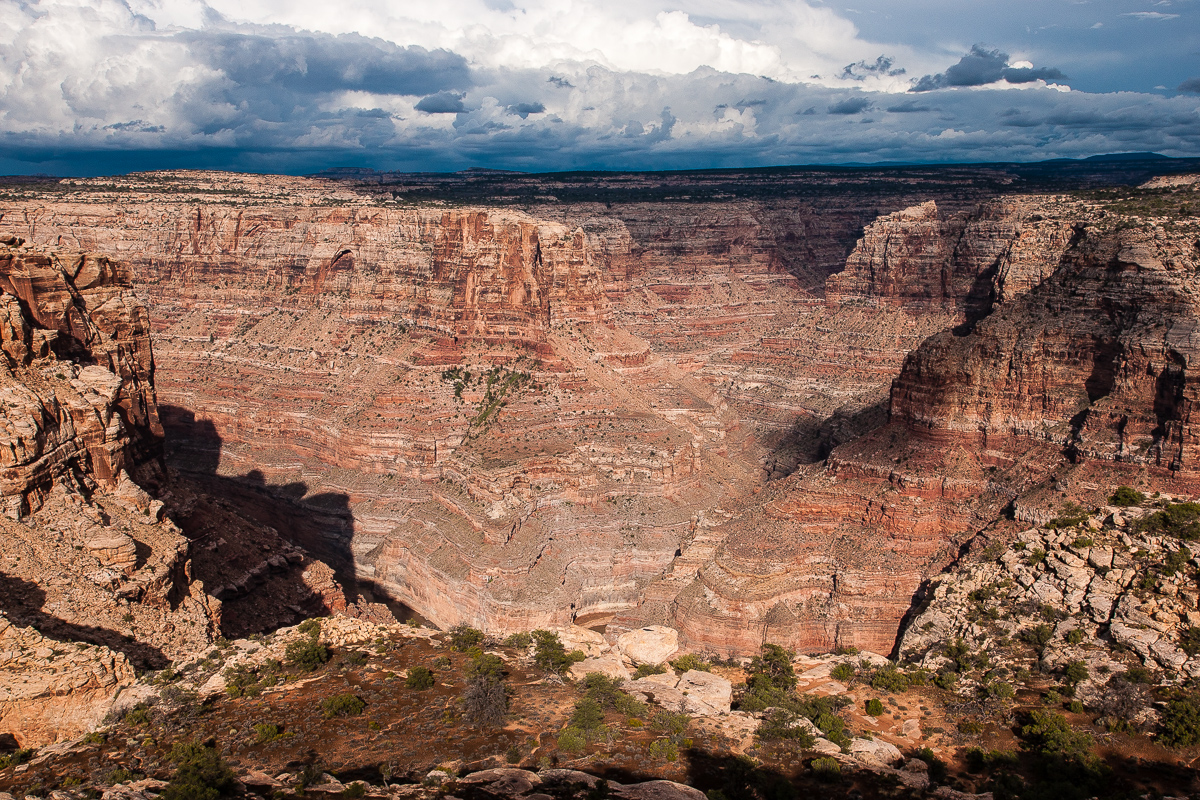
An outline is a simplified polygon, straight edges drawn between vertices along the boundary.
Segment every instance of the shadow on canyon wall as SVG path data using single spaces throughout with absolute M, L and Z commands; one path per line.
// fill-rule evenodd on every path
M 127 634 L 104 627 L 71 623 L 47 613 L 42 610 L 46 600 L 46 593 L 38 584 L 0 572 L 0 605 L 11 623 L 22 627 L 31 626 L 47 638 L 64 643 L 72 644 L 80 641 L 102 646 L 123 653 L 137 669 L 161 669 L 170 661 L 159 648 L 136 640 Z
M 312 492 L 306 483 L 271 484 L 258 469 L 239 475 L 219 474 L 222 439 L 211 421 L 198 419 L 192 410 L 164 404 L 159 408 L 166 434 L 165 461 L 198 497 L 194 504 L 171 515 L 192 542 L 193 573 L 211 592 L 222 586 L 222 633 L 230 638 L 272 630 L 310 616 L 327 614 L 337 609 L 341 600 L 333 586 L 316 586 L 302 577 L 314 558 L 329 566 L 347 604 L 374 600 L 368 587 L 360 584 L 351 550 L 354 522 L 346 493 Z M 304 563 L 280 565 L 277 556 L 294 547 L 302 548 L 308 556 Z

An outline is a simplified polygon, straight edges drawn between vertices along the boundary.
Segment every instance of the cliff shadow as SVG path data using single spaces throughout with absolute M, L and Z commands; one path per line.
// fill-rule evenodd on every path
M 192 542 L 193 575 L 203 581 L 207 590 L 223 601 L 222 634 L 231 638 L 272 630 L 311 616 L 325 615 L 362 600 L 371 600 L 368 588 L 360 585 L 351 548 L 355 525 L 346 493 L 314 492 L 302 481 L 271 485 L 256 468 L 238 476 L 220 473 L 222 438 L 211 421 L 197 418 L 193 410 L 165 404 L 159 408 L 165 431 L 164 457 L 182 501 L 168 507 L 172 518 Z M 313 562 L 320 561 L 332 571 L 326 575 Z M 305 555 L 301 561 L 297 548 Z
M 888 416 L 889 397 L 885 397 L 877 402 L 860 408 L 841 408 L 826 418 L 803 417 L 794 424 L 792 428 L 778 438 L 774 444 L 770 458 L 766 468 L 772 481 L 792 474 L 800 465 L 817 463 L 825 460 L 836 447 L 868 433 L 886 424 Z
M 0 572 L 0 607 L 12 624 L 22 627 L 33 627 L 46 638 L 65 643 L 84 642 L 95 645 L 101 645 L 122 653 L 140 670 L 164 668 L 170 661 L 160 649 L 115 630 L 94 625 L 83 625 L 67 621 L 42 611 L 46 601 L 46 593 L 37 583 Z

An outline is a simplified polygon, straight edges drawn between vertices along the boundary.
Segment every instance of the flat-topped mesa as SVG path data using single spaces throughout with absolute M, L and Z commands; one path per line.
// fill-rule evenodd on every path
M 249 309 L 269 305 L 339 311 L 348 319 L 385 320 L 433 330 L 445 336 L 541 344 L 555 324 L 602 321 L 609 313 L 601 278 L 602 260 L 588 252 L 586 232 L 505 210 L 405 210 L 356 206 L 202 205 L 162 202 L 130 204 L 119 216 L 101 204 L 67 203 L 24 213 L 31 216 L 23 230 L 60 240 L 65 230 L 84 248 L 116 253 L 128 261 L 153 300 L 168 300 L 176 306 L 211 305 L 215 287 L 222 305 Z M 243 315 L 230 315 L 222 335 L 235 330 Z
M 1060 198 L 1018 197 L 986 202 L 970 213 L 945 214 L 932 200 L 879 218 L 864 229 L 863 236 L 847 261 L 845 270 L 826 280 L 826 302 L 831 307 L 860 304 L 901 307 L 917 310 L 953 310 L 973 319 L 987 313 L 993 303 L 1010 301 L 1039 283 L 1055 269 L 1072 238 L 1071 207 Z
M 56 480 L 94 479 L 108 489 L 116 489 L 122 471 L 134 472 L 155 459 L 162 434 L 155 399 L 149 327 L 145 307 L 134 298 L 125 266 L 91 253 L 41 251 L 21 245 L 20 240 L 11 238 L 0 246 L 0 345 L 6 357 L 0 368 L 3 394 L 4 446 L 0 450 L 0 483 L 8 514 L 18 516 L 37 508 Z

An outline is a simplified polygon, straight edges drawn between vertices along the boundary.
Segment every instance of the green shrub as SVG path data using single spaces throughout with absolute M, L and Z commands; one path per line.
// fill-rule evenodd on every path
M 821 757 L 814 759 L 811 763 L 811 767 L 816 777 L 821 780 L 828 781 L 832 781 L 840 779 L 841 775 L 841 767 L 839 762 L 835 759 L 831 757 Z
M 285 658 L 288 663 L 302 670 L 310 672 L 315 670 L 329 660 L 329 651 L 314 637 L 291 641 L 285 649 Z M 309 620 L 310 623 L 316 620 Z
M 858 655 L 860 652 L 859 648 L 851 645 L 839 645 L 834 650 L 834 655 L 841 656 L 851 656 Z
M 959 676 L 956 672 L 947 670 L 940 673 L 934 680 L 935 685 L 942 689 L 949 691 L 954 690 L 958 680 Z
M 176 770 L 160 795 L 160 800 L 210 800 L 234 794 L 237 784 L 234 774 L 215 749 L 195 743 L 176 743 L 169 756 L 169 760 L 176 765 Z
M 850 663 L 840 663 L 833 668 L 830 674 L 833 679 L 843 683 L 847 683 L 855 678 L 856 670 Z
M 1072 645 L 1080 645 L 1085 639 L 1085 635 L 1083 629 L 1075 628 L 1068 632 L 1066 639 L 1067 642 Z
M 341 662 L 346 665 L 351 666 L 361 667 L 366 665 L 368 661 L 367 656 L 359 650 L 348 650 L 341 655 Z
M 757 676 L 762 676 L 768 680 L 773 687 L 786 691 L 793 689 L 797 683 L 792 663 L 794 653 L 778 645 L 767 643 L 762 646 L 762 655 L 754 657 L 748 667 L 748 672 L 752 679 Z
M 406 689 L 422 690 L 431 688 L 434 684 L 434 674 L 427 668 L 418 666 L 409 670 L 405 682 Z
M 1027 748 L 1044 756 L 1049 756 L 1068 761 L 1083 761 L 1090 758 L 1092 739 L 1087 733 L 1073 730 L 1062 714 L 1036 709 L 1030 712 L 1028 722 L 1019 730 Z
M 135 726 L 142 726 L 150 724 L 151 718 L 149 707 L 146 703 L 139 702 L 126 712 L 123 718 L 124 724 Z
M 449 629 L 449 642 L 451 650 L 459 652 L 465 652 L 471 648 L 482 644 L 484 637 L 483 632 L 465 624 L 460 624 Z
M 634 672 L 633 679 L 636 680 L 653 675 L 666 674 L 667 668 L 661 664 L 639 664 Z
M 1071 700 L 1067 707 L 1070 712 L 1075 714 L 1081 713 L 1085 710 L 1082 702 L 1078 700 Z
M 865 711 L 867 715 L 875 717 L 881 716 L 884 712 L 883 704 L 878 698 L 867 699 L 865 706 Z
M 17 766 L 28 762 L 35 755 L 35 750 L 31 748 L 20 748 L 5 755 L 0 755 L 0 771 L 11 766 Z
M 1123 674 L 1123 678 L 1127 683 L 1136 684 L 1152 684 L 1155 682 L 1153 674 L 1149 669 L 1141 666 L 1135 666 L 1127 669 Z
M 302 634 L 314 638 L 319 637 L 321 630 L 321 621 L 317 618 L 310 618 L 300 623 L 297 627 L 297 631 Z
M 529 632 L 518 632 L 510 635 L 504 641 L 504 645 L 520 650 L 527 650 L 533 642 L 533 638 Z
M 1034 627 L 1022 630 L 1019 635 L 1020 639 L 1033 647 L 1040 657 L 1053 637 L 1053 630 L 1048 624 L 1040 623 Z
M 1089 678 L 1089 671 L 1084 661 L 1076 660 L 1067 663 L 1064 668 L 1064 679 L 1069 686 L 1074 687 Z
M 990 697 L 1006 700 L 1012 699 L 1015 695 L 1015 690 L 1011 684 L 1001 681 L 997 681 L 990 684 L 987 689 L 987 692 Z
M 764 715 L 756 730 L 756 735 L 762 740 L 784 740 L 793 741 L 801 747 L 806 749 L 812 747 L 816 741 L 815 737 L 797 714 L 786 709 L 780 708 L 771 708 Z
M 350 799 L 361 798 L 366 794 L 366 786 L 362 781 L 357 781 L 345 787 L 340 794 L 341 797 Z
M 677 742 L 682 741 L 683 736 L 691 722 L 691 718 L 685 714 L 660 711 L 651 720 L 652 729 L 662 732 L 670 739 Z
M 535 646 L 534 660 L 536 665 L 543 669 L 558 674 L 563 674 L 569 669 L 571 665 L 585 659 L 585 654 L 579 651 L 566 652 L 557 633 L 540 629 L 532 632 L 532 636 Z
M 1200 539 L 1200 503 L 1186 502 L 1187 503 L 1169 504 L 1164 508 L 1139 520 L 1136 526 L 1138 532 L 1169 535 L 1187 541 Z
M 1191 693 L 1180 693 L 1168 700 L 1166 706 L 1161 714 L 1162 730 L 1160 737 L 1167 745 L 1185 747 L 1200 744 L 1200 694 L 1193 692 Z
M 336 717 L 357 716 L 362 714 L 366 707 L 366 703 L 359 697 L 352 693 L 343 693 L 323 699 L 320 704 L 324 716 L 328 719 Z
M 871 687 L 878 690 L 894 693 L 903 692 L 909 688 L 909 682 L 907 676 L 901 672 L 892 664 L 876 671 L 871 680 Z
M 1200 627 L 1195 626 L 1191 626 L 1184 631 L 1180 637 L 1180 649 L 1184 651 L 1188 656 L 1194 657 L 1200 654 Z
M 570 726 L 581 730 L 588 734 L 602 727 L 604 720 L 603 708 L 599 702 L 591 697 L 585 697 L 577 701 L 570 722 Z
M 1109 499 L 1109 504 L 1114 506 L 1123 507 L 1140 506 L 1144 504 L 1146 499 L 1144 494 L 1126 485 L 1120 485 Z
M 560 732 L 557 738 L 558 748 L 568 753 L 576 754 L 582 752 L 586 746 L 586 738 L 583 731 L 572 727 L 567 727 Z
M 678 749 L 677 745 L 668 739 L 661 739 L 653 741 L 649 746 L 649 754 L 651 758 L 660 761 L 676 761 L 678 758 Z
M 707 672 L 711 671 L 712 665 L 695 654 L 688 653 L 669 663 L 673 668 L 681 673 L 693 670 Z
M 983 733 L 984 729 L 984 725 L 980 721 L 969 719 L 965 719 L 958 722 L 957 728 L 961 733 L 969 735 L 979 735 Z
M 285 737 L 286 735 L 281 726 L 271 723 L 258 723 L 253 725 L 256 737 L 256 743 L 263 744 L 271 742 Z
M 503 660 L 496 655 L 485 653 L 479 653 L 478 655 L 468 660 L 465 666 L 465 672 L 467 679 L 484 678 L 499 680 L 503 678 L 507 671 Z

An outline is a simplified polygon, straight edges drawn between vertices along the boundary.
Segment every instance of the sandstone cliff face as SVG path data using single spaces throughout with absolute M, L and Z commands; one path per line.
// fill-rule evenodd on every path
M 1087 209 L 1049 197 L 916 205 L 871 223 L 843 271 L 819 289 L 854 214 L 828 224 L 797 205 L 730 204 L 537 207 L 535 215 L 481 208 L 412 209 L 303 179 L 171 174 L 121 178 L 118 191 L 97 182 L 48 201 L 8 203 L 3 228 L 42 242 L 102 248 L 128 257 L 152 306 L 159 389 L 173 464 L 201 480 L 211 499 L 183 497 L 178 517 L 191 535 L 219 545 L 199 563 L 213 592 L 251 613 L 257 590 L 297 565 L 271 564 L 272 553 L 221 537 L 214 519 L 253 517 L 258 542 L 290 542 L 330 563 L 348 590 L 397 598 L 440 625 L 467 622 L 501 632 L 620 613 L 616 626 L 668 621 L 701 648 L 744 654 L 766 638 L 810 650 L 842 643 L 886 651 L 918 585 L 954 555 L 959 544 L 1061 465 L 1063 443 L 1080 458 L 1108 447 L 1119 424 L 1134 434 L 1150 420 L 1132 413 L 1123 424 L 1087 389 L 1106 382 L 1104 364 L 1082 356 L 1108 334 L 1098 329 L 1064 345 L 1075 360 L 1058 358 L 1057 343 L 1031 356 L 1037 376 L 994 389 L 1018 340 L 991 326 L 1008 314 L 1018 334 L 1041 323 L 1028 304 L 1071 266 L 1088 262 Z M 1152 418 L 1166 414 L 1159 450 L 1191 446 L 1168 407 L 1187 412 L 1170 368 Z M 334 604 L 349 603 L 317 575 L 309 587 Z M 1056 309 L 1065 315 L 1073 302 L 1065 277 Z M 1147 289 L 1101 303 L 1150 302 Z M 221 558 L 247 559 L 246 569 L 220 567 Z M 1076 420 L 1081 395 L 1096 407 Z M 996 444 L 1015 430 L 1021 445 Z M 1035 434 L 1053 419 L 1057 434 Z
M 826 284 L 826 299 L 829 304 L 864 303 L 927 310 L 952 310 L 974 318 L 990 312 L 992 303 L 1010 301 L 1035 286 L 1055 270 L 1071 239 L 1073 222 L 1080 212 L 1077 204 L 1060 197 L 1015 197 L 985 203 L 970 211 L 946 213 L 932 200 L 880 218 L 867 227 L 841 273 L 830 276 Z
M 8 660 L 0 686 L 0 726 L 26 746 L 80 733 L 102 717 L 118 691 L 131 681 L 133 667 L 163 666 L 171 656 L 196 649 L 216 634 L 221 608 L 192 577 L 188 543 L 178 528 L 163 516 L 163 505 L 134 481 L 131 472 L 152 486 L 164 480 L 158 453 L 162 432 L 157 413 L 146 308 L 132 293 L 126 266 L 95 254 L 34 249 L 11 237 L 0 249 L 0 408 L 4 429 L 0 491 L 6 514 L 0 518 L 0 635 Z
M 890 651 L 897 625 L 919 585 L 951 559 L 958 546 L 1015 503 L 1016 515 L 1048 515 L 1063 500 L 1057 489 L 1097 490 L 1139 474 L 1161 486 L 1195 486 L 1195 435 L 1190 429 L 1193 388 L 1188 366 L 1194 358 L 1192 335 L 1197 319 L 1195 227 L 1103 222 L 1093 214 L 1051 276 L 1024 295 L 1000 306 L 969 333 L 937 333 L 909 356 L 891 391 L 889 424 L 834 450 L 823 468 L 807 470 L 774 487 L 757 502 L 735 509 L 731 521 L 713 530 L 699 558 L 648 589 L 646 602 L 624 620 L 630 626 L 641 617 L 678 626 L 689 643 L 721 652 L 752 650 L 761 641 L 778 641 L 802 648 L 825 649 L 837 643 Z M 690 562 L 686 552 L 676 567 Z
M 102 256 L 86 253 L 49 254 L 0 244 L 0 347 L 4 352 L 4 441 L 0 453 L 0 486 L 9 516 L 19 517 L 38 506 L 53 482 L 84 474 L 113 489 L 122 470 L 134 471 L 153 454 L 153 437 L 161 435 L 152 380 L 153 366 L 146 309 L 134 299 L 126 270 Z

